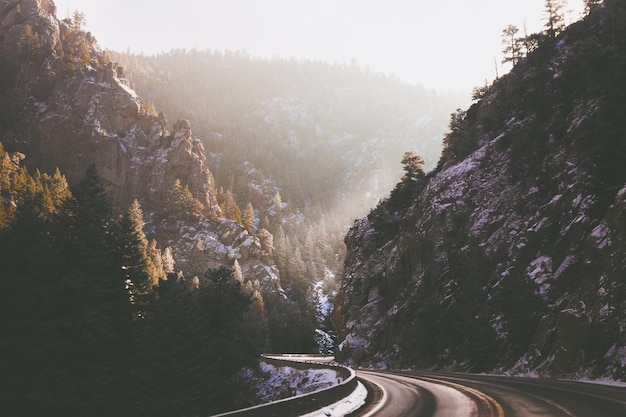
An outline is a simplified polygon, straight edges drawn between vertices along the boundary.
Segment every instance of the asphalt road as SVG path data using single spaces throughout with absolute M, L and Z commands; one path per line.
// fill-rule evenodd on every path
M 626 417 L 626 387 L 611 386 L 569 381 L 460 374 L 441 374 L 402 372 L 378 372 L 359 370 L 357 374 L 373 393 L 373 400 L 364 409 L 352 415 L 367 417 L 407 417 L 411 416 L 424 417 L 559 417 Z

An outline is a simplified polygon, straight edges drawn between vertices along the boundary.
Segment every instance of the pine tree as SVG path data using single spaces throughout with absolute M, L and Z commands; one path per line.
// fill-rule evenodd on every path
M 49 216 L 45 214 L 42 195 L 44 191 L 43 184 L 26 174 L 26 170 L 19 170 L 11 180 L 7 189 L 19 196 L 10 224 L 0 232 L 0 263 L 3 269 L 0 278 L 0 353 L 2 368 L 2 380 L 9 383 L 0 388 L 0 402 L 3 406 L 3 411 L 9 415 L 31 415 L 58 409 L 59 401 L 53 394 L 68 385 L 67 371 L 58 362 L 67 345 L 58 330 L 63 322 L 58 319 L 58 312 L 64 300 L 63 287 L 59 284 L 56 252 L 57 246 L 51 234 L 53 228 Z M 18 176 L 22 188 L 18 191 L 11 188 Z
M 414 151 L 408 151 L 404 152 L 402 160 L 401 160 L 405 174 L 402 178 L 403 181 L 415 181 L 419 178 L 422 178 L 424 175 L 423 170 L 424 162 L 423 158 Z
M 556 37 L 565 27 L 565 17 L 564 12 L 567 4 L 567 0 L 545 0 L 544 12 L 546 33 L 549 37 Z
M 273 236 L 269 231 L 263 228 L 258 231 L 257 236 L 259 238 L 262 249 L 266 251 L 272 257 L 274 249 Z
M 82 414 L 94 414 L 93 408 L 104 414 L 122 414 L 127 405 L 128 347 L 131 321 L 130 306 L 125 286 L 125 275 L 122 269 L 123 263 L 118 244 L 119 238 L 114 233 L 111 204 L 97 174 L 95 167 L 91 165 L 82 181 L 74 192 L 74 198 L 68 199 L 61 214 L 59 229 L 62 234 L 61 286 L 65 291 L 63 328 L 58 329 L 72 338 L 66 354 L 69 374 L 73 384 L 71 388 L 79 398 L 76 403 L 77 411 Z
M 160 255 L 155 247 L 151 248 L 143 230 L 144 226 L 143 213 L 138 201 L 134 200 L 126 214 L 122 216 L 119 223 L 120 233 L 120 252 L 123 263 L 123 268 L 130 287 L 131 299 L 136 317 L 145 317 L 149 310 L 149 306 L 154 298 L 154 292 L 160 278 L 164 277 L 163 268 L 160 264 Z
M 538 48 L 540 43 L 541 35 L 536 33 L 529 34 L 527 28 L 526 22 L 524 20 L 523 31 L 523 38 L 520 40 L 523 46 L 523 50 L 520 54 L 520 59 L 522 56 L 527 57 L 531 53 Z
M 0 230 L 8 226 L 15 212 L 17 205 L 17 196 L 20 190 L 26 185 L 24 177 L 25 171 L 20 174 L 20 162 L 24 159 L 24 155 L 20 153 L 16 153 L 10 154 L 4 150 L 2 143 L 0 143 Z M 23 176 L 19 180 L 17 176 Z
M 174 183 L 165 207 L 166 214 L 175 219 L 181 219 L 196 220 L 202 216 L 204 208 L 201 202 L 195 198 L 187 186 L 183 187 L 179 179 L 176 179 Z
M 272 209 L 277 212 L 281 211 L 282 209 L 282 200 L 281 196 L 279 192 L 276 192 L 273 199 L 272 205 Z
M 235 202 L 234 197 L 231 191 L 227 191 L 221 194 L 222 200 L 220 203 L 220 207 L 224 216 L 228 219 L 236 222 L 240 224 L 242 223 L 242 215 L 241 211 Z
M 243 331 L 255 350 L 262 352 L 267 352 L 270 348 L 270 343 L 268 319 L 265 307 L 265 302 L 261 293 L 258 289 L 255 289 L 251 281 L 247 281 L 244 291 L 251 301 L 250 308 L 243 314 Z
M 150 241 L 148 249 L 148 256 L 151 261 L 151 269 L 150 274 L 153 278 L 157 285 L 159 279 L 165 278 L 166 274 L 162 256 L 162 252 L 158 246 L 158 242 L 154 239 Z
M 174 270 L 175 262 L 173 258 L 172 251 L 171 247 L 167 246 L 164 250 L 161 257 L 162 257 L 162 261 L 164 273 L 167 275 L 168 274 L 174 273 Z
M 44 413 L 59 415 L 125 415 L 128 410 L 127 385 L 130 318 L 120 259 L 116 250 L 117 239 L 111 232 L 111 213 L 108 200 L 94 170 L 90 169 L 72 197 L 64 187 L 64 179 L 38 174 L 34 178 L 18 173 L 15 177 L 21 185 L 18 208 L 13 222 L 0 238 L 0 251 L 3 267 L 0 292 L 2 299 L 3 316 L 12 318 L 10 322 L 3 322 L 1 356 L 11 358 L 11 366 L 3 367 L 3 376 L 11 380 L 11 390 L 2 390 L 0 401 L 12 415 L 32 415 Z M 51 189 L 57 189 L 64 198 L 51 195 Z M 12 398 L 6 401 L 4 395 Z
M 519 31 L 518 27 L 514 25 L 509 25 L 502 31 L 502 43 L 506 46 L 503 50 L 504 57 L 502 63 L 506 63 L 511 62 L 514 66 L 518 63 L 521 53 L 521 45 L 519 40 L 516 35 Z
M 248 203 L 244 211 L 243 216 L 242 223 L 245 229 L 247 230 L 250 235 L 254 235 L 254 231 L 255 215 L 254 209 L 251 203 Z
M 242 331 L 243 319 L 244 314 L 248 311 L 252 302 L 249 295 L 246 295 L 240 282 L 234 279 L 233 271 L 227 268 L 222 267 L 215 269 L 209 269 L 205 274 L 197 294 L 198 310 L 197 315 L 201 323 L 201 327 L 212 333 L 212 340 L 216 349 L 205 361 L 212 360 L 212 368 L 209 372 L 214 374 L 213 380 L 222 382 L 217 382 L 211 395 L 207 396 L 205 386 L 198 386 L 199 394 L 207 397 L 208 404 L 230 398 L 231 393 L 228 385 L 223 383 L 232 377 L 248 359 L 257 357 L 259 351 L 246 338 L 246 334 Z M 217 356 L 222 360 L 216 361 Z
M 585 13 L 589 14 L 590 13 L 596 9 L 602 4 L 602 0 L 584 0 L 585 8 Z
M 66 63 L 66 69 L 72 73 L 78 70 L 83 66 L 89 64 L 91 60 L 90 44 L 91 40 L 82 29 L 86 22 L 85 15 L 78 11 L 73 12 L 73 19 L 69 20 L 70 25 L 68 30 L 62 32 L 61 41 L 62 50 L 60 51 Z
M 238 260 L 235 260 L 233 266 L 233 279 L 238 282 L 242 285 L 244 284 L 244 279 L 242 271 L 239 263 Z

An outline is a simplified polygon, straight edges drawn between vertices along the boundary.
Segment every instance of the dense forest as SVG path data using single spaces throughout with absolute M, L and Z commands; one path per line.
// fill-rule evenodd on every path
M 5 204 L 0 205 L 0 263 L 3 268 L 0 292 L 2 315 L 2 383 L 0 396 L 3 412 L 13 416 L 42 414 L 65 415 L 190 415 L 232 408 L 233 375 L 260 351 L 260 341 L 254 337 L 255 328 L 243 318 L 259 307 L 255 289 L 246 288 L 234 270 L 226 268 L 211 269 L 203 276 L 190 279 L 175 273 L 170 248 L 163 250 L 144 235 L 141 207 L 136 202 L 122 215 L 116 216 L 94 169 L 89 169 L 80 183 L 71 189 L 58 170 L 54 175 L 31 173 L 19 164 L 24 155 L 6 152 L 0 144 L 0 188 Z

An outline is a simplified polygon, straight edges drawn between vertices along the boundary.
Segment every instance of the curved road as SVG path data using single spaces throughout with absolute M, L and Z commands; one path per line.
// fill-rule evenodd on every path
M 376 372 L 364 371 L 357 371 L 358 377 L 366 384 L 373 393 L 374 400 L 364 409 L 353 415 L 367 417 L 462 417 L 466 416 L 481 417 L 626 417 L 626 387 L 609 386 L 569 381 L 489 376 L 462 374 L 440 374 L 404 372 Z

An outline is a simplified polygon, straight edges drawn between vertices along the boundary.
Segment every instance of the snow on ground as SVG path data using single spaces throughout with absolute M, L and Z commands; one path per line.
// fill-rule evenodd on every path
M 258 392 L 259 398 L 265 402 L 274 401 L 280 399 L 309 393 L 333 386 L 343 381 L 343 379 L 337 375 L 337 371 L 330 369 L 314 369 L 300 370 L 292 367 L 284 366 L 279 367 L 261 361 L 260 365 L 262 372 L 266 375 L 266 379 L 258 385 Z
M 605 385 L 621 387 L 626 387 L 626 382 L 622 381 L 618 381 L 610 379 L 580 379 L 579 382 L 589 383 L 592 384 Z
M 339 376 L 335 370 L 329 369 L 298 369 L 288 366 L 276 366 L 261 360 L 260 368 L 265 377 L 263 381 L 257 384 L 257 396 L 265 403 L 289 397 L 311 393 L 342 383 L 344 379 Z M 330 416 L 337 417 L 344 416 L 358 409 L 365 403 L 367 396 L 367 389 L 359 382 L 357 389 L 347 397 L 337 402 L 312 413 L 307 414 L 306 417 Z M 311 355 L 307 360 L 321 360 L 332 359 L 332 357 L 323 356 L 317 359 Z M 301 361 L 295 356 L 294 360 Z M 286 358 L 281 355 L 282 360 Z
M 367 389 L 359 382 L 357 389 L 352 394 L 345 398 L 331 405 L 309 414 L 304 415 L 303 417 L 337 417 L 344 416 L 353 412 L 360 408 L 365 403 L 367 396 Z

